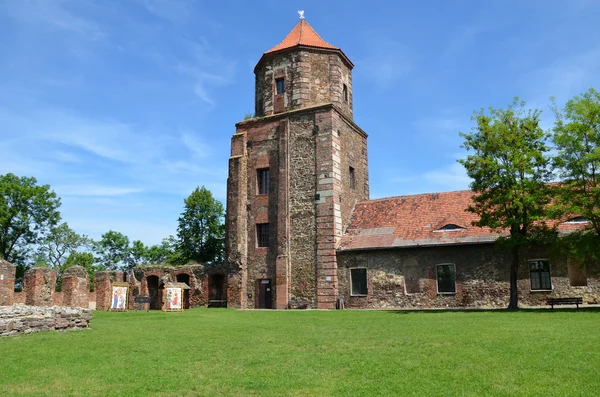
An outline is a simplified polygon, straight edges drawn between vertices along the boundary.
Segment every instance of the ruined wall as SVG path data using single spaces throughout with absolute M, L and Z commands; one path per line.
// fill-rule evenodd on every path
M 509 283 L 510 255 L 496 249 L 492 244 L 478 245 L 360 251 L 338 252 L 339 291 L 348 308 L 394 308 L 467 307 L 508 307 L 510 287 Z M 522 254 L 522 262 L 519 267 L 519 301 L 521 305 L 528 306 L 544 305 L 548 297 L 581 296 L 587 301 L 600 300 L 600 288 L 599 269 L 597 265 L 587 267 L 587 287 L 573 287 L 569 285 L 569 277 L 565 258 L 549 256 L 544 247 L 538 247 Z M 551 265 L 552 291 L 531 291 L 530 286 L 529 259 L 548 259 Z M 456 294 L 437 294 L 436 264 L 454 263 L 456 267 Z M 367 268 L 368 295 L 364 296 L 351 296 L 350 268 Z M 415 286 L 407 290 L 407 285 Z
M 73 266 L 64 271 L 62 275 L 62 283 L 61 287 L 63 296 L 62 305 L 66 306 L 88 308 L 90 303 L 89 288 L 89 277 L 87 272 L 82 266 Z
M 68 307 L 47 307 L 25 306 L 18 305 L 4 308 L 0 308 L 0 337 L 22 334 L 29 334 L 34 332 L 53 331 L 51 330 L 62 331 L 77 330 L 89 328 L 89 323 L 92 317 L 92 313 L 90 309 Z
M 11 306 L 14 302 L 14 293 L 15 281 L 16 267 L 10 263 L 4 260 L 0 260 L 0 306 Z
M 124 277 L 123 272 L 111 271 L 103 271 L 95 273 L 94 284 L 95 299 L 96 305 L 96 310 L 108 310 L 111 306 L 111 286 L 113 282 L 124 282 Z
M 262 117 L 277 113 L 330 103 L 332 103 L 352 119 L 352 74 L 350 65 L 344 62 L 338 52 L 305 48 L 301 50 L 295 49 L 268 55 L 264 57 L 255 69 L 255 117 Z M 284 78 L 285 84 L 285 93 L 277 96 L 275 88 L 275 79 Z M 343 98 L 343 84 L 347 85 L 348 101 Z
M 33 268 L 26 271 L 24 277 L 23 290 L 25 294 L 25 304 L 32 306 L 52 306 L 54 303 L 54 295 L 56 284 L 56 271 L 49 268 Z

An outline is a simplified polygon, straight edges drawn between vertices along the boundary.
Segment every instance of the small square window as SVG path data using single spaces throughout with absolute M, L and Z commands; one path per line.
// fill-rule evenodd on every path
M 548 260 L 534 260 L 529 262 L 530 266 L 530 282 L 532 291 L 539 290 L 551 290 L 552 288 L 550 272 L 550 265 Z
M 351 277 L 351 295 L 367 295 L 368 291 L 367 284 L 367 268 L 354 268 L 350 269 Z
M 256 227 L 257 247 L 268 247 L 269 245 L 269 226 L 268 222 L 263 224 L 257 224 Z
M 355 189 L 355 171 L 353 167 L 349 167 L 349 186 L 351 189 Z
M 285 92 L 285 82 L 284 78 L 280 78 L 275 80 L 276 86 L 276 94 L 284 94 Z
M 454 264 L 441 264 L 436 266 L 438 294 L 456 294 L 456 270 Z
M 346 84 L 343 84 L 343 98 L 344 102 L 348 103 L 348 89 Z
M 257 172 L 257 194 L 263 195 L 269 193 L 269 169 L 267 168 L 265 169 L 258 169 Z

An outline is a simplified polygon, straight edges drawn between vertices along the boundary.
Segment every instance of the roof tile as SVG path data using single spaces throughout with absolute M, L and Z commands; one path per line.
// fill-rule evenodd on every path
M 324 41 L 308 23 L 302 18 L 298 23 L 283 40 L 283 41 L 276 46 L 265 52 L 266 54 L 298 46 L 305 46 L 336 50 L 340 50 L 340 49 Z

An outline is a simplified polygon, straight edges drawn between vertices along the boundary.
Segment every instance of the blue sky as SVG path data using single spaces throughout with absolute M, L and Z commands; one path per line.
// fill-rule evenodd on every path
M 278 44 L 298 21 L 297 9 L 305 10 L 306 19 L 325 41 L 341 48 L 354 63 L 353 92 L 355 122 L 368 133 L 371 198 L 468 188 L 469 182 L 456 160 L 464 155 L 458 133 L 470 131 L 472 111 L 486 106 L 505 107 L 516 95 L 543 111 L 544 127 L 550 128 L 554 118 L 548 106 L 550 96 L 556 96 L 559 104 L 591 87 L 600 88 L 600 2 L 594 0 L 550 1 L 334 1 L 51 0 L 0 0 L 0 174 L 11 172 L 21 176 L 35 176 L 41 184 L 49 184 L 62 199 L 61 214 L 73 229 L 96 238 L 111 228 L 151 245 L 176 232 L 177 219 L 183 208 L 183 201 L 197 185 L 205 185 L 224 203 L 230 140 L 235 123 L 254 111 L 254 67 L 263 52 Z

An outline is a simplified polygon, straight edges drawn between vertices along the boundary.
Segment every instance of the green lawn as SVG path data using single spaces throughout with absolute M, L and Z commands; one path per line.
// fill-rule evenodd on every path
M 592 396 L 600 394 L 600 310 L 483 311 L 240 311 L 228 309 L 194 309 L 181 313 L 145 312 L 110 313 L 94 312 L 92 330 L 64 333 L 41 333 L 0 340 L 0 396 L 27 395 L 125 396 L 129 395 L 218 396 L 422 396 L 427 395 L 450 396 Z

